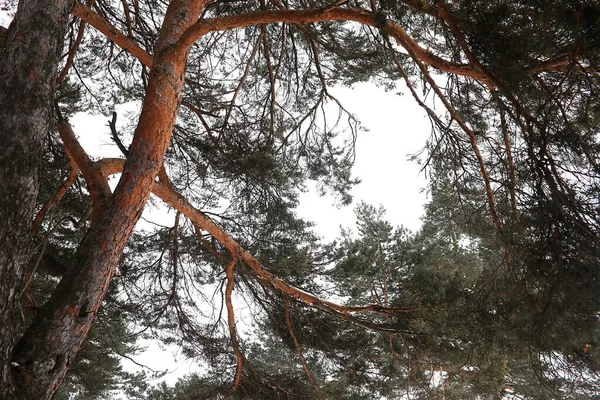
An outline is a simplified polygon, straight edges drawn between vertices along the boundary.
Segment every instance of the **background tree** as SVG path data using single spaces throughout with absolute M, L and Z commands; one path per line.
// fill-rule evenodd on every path
M 21 177 L 29 195 L 17 201 L 4 197 L 20 215 L 2 218 L 3 284 L 3 351 L 4 356 L 2 396 L 50 398 L 64 377 L 101 306 L 117 267 L 122 278 L 116 297 L 136 309 L 136 323 L 167 342 L 182 344 L 188 356 L 202 360 L 233 384 L 221 394 L 255 397 L 285 390 L 258 350 L 252 353 L 252 339 L 237 329 L 233 303 L 245 299 L 258 324 L 287 343 L 315 394 L 337 396 L 368 389 L 393 398 L 402 383 L 389 379 L 387 388 L 371 375 L 392 376 L 400 353 L 413 376 L 427 377 L 425 365 L 412 364 L 412 359 L 452 359 L 441 373 L 461 377 L 465 350 L 486 378 L 468 393 L 500 396 L 506 382 L 506 343 L 519 343 L 537 361 L 536 377 L 555 393 L 564 394 L 564 378 L 549 379 L 547 370 L 555 366 L 574 367 L 580 382 L 596 370 L 598 262 L 598 165 L 597 72 L 598 6 L 593 2 L 513 2 L 371 1 L 367 2 L 265 1 L 260 3 L 176 0 L 167 2 L 98 2 L 75 5 L 71 13 L 83 22 L 73 24 L 63 70 L 77 77 L 82 109 L 100 110 L 126 100 L 138 100 L 142 106 L 133 132 L 117 132 L 113 117 L 110 132 L 125 158 L 94 161 L 83 151 L 65 116 L 66 97 L 56 96 L 54 122 L 68 157 L 60 168 L 70 172 L 49 201 L 33 224 L 51 226 L 49 208 L 72 189 L 79 169 L 89 191 L 89 222 L 73 227 L 81 239 L 57 287 L 28 324 L 13 318 L 25 287 L 25 271 L 37 272 L 27 257 L 30 225 L 33 215 L 37 187 L 35 167 Z M 362 239 L 337 253 L 316 246 L 316 240 L 293 210 L 306 179 L 313 179 L 348 203 L 356 122 L 329 90 L 331 84 L 357 82 L 368 78 L 393 87 L 403 82 L 415 100 L 427 110 L 434 127 L 424 167 L 433 171 L 432 200 L 431 217 L 441 212 L 451 225 L 424 227 L 421 240 L 433 242 L 432 258 L 415 246 L 405 264 L 389 257 L 403 241 L 401 232 L 389 239 L 391 227 L 376 218 L 378 211 L 363 206 Z M 23 1 L 10 28 L 4 74 L 36 82 L 37 72 L 11 57 L 14 37 L 52 37 L 51 51 L 59 52 L 59 27 L 49 33 L 25 10 L 33 2 Z M 173 226 L 138 233 L 129 239 L 151 192 L 174 209 Z M 26 86 L 18 92 L 44 110 L 36 120 L 32 151 L 39 151 L 49 119 L 51 83 L 42 90 Z M 41 160 L 41 155 L 15 149 L 5 153 L 2 182 L 11 182 L 17 173 L 15 160 Z M 420 297 L 405 293 L 397 281 L 399 276 L 424 293 Z M 454 306 L 472 330 L 485 330 L 472 338 L 458 325 Z M 348 277 L 338 292 L 330 290 L 332 272 Z M 50 70 L 42 75 L 54 82 L 53 58 L 40 58 Z M 212 311 L 215 301 L 205 293 L 221 294 L 223 312 Z M 109 174 L 122 173 L 113 194 L 106 180 Z M 6 127 L 7 143 L 18 142 L 17 127 Z M 359 354 L 382 354 L 385 341 L 393 341 L 381 357 L 357 360 Z M 7 106 L 2 120 L 14 121 L 17 111 Z M 33 24 L 32 34 L 19 32 L 21 20 Z M 323 379 L 329 376 L 340 377 L 334 388 Z M 420 266 L 404 278 L 411 261 Z M 4 185 L 6 193 L 21 193 L 18 188 Z M 504 333 L 490 338 L 489 326 Z M 4 85 L 1 96 L 17 92 Z M 334 294 L 340 296 L 340 304 L 329 301 Z M 431 103 L 447 112 L 437 115 Z M 330 266 L 345 252 L 343 263 Z M 56 10 L 40 2 L 41 11 Z M 460 249 L 468 241 L 474 251 Z M 431 93 L 434 103 L 421 99 Z M 64 18 L 53 19 L 64 27 Z

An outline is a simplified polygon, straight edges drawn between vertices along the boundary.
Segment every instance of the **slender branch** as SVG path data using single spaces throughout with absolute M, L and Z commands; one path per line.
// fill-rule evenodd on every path
M 222 127 L 222 132 L 228 124 L 229 119 L 232 111 L 235 106 L 236 100 L 241 90 L 249 75 L 252 63 L 257 53 L 259 46 L 260 40 L 260 36 L 259 36 L 253 46 L 253 49 L 249 58 L 245 66 L 244 70 L 234 91 L 231 99 L 227 108 L 226 113 Z M 221 136 L 218 137 L 216 145 L 218 149 L 218 143 Z
M 125 16 L 126 24 L 128 35 L 131 38 L 133 38 L 132 23 L 131 17 L 128 5 L 126 0 L 121 0 L 122 5 Z
M 59 86 L 65 79 L 72 64 L 75 56 L 78 50 L 84 34 L 86 25 L 86 21 L 82 19 L 80 22 L 77 35 L 72 47 L 69 51 L 65 64 L 61 72 L 57 78 L 55 82 L 55 86 Z M 93 6 L 94 0 L 89 0 L 88 8 Z
M 228 316 L 228 326 L 231 338 L 232 345 L 237 362 L 236 367 L 236 371 L 234 381 L 226 398 L 227 399 L 230 394 L 234 393 L 239 386 L 243 369 L 244 358 L 241 352 L 235 327 L 235 320 L 234 311 L 231 299 L 232 292 L 234 287 L 234 268 L 237 262 L 237 258 L 234 253 L 233 258 L 229 264 L 227 265 L 225 270 L 227 281 L 225 295 L 225 299 Z
M 423 75 L 454 120 L 455 120 L 468 137 L 473 151 L 479 164 L 480 173 L 484 180 L 488 204 L 494 224 L 498 230 L 501 230 L 502 226 L 496 210 L 495 202 L 490 180 L 484 160 L 477 143 L 477 138 L 474 132 L 467 125 L 443 93 L 429 72 L 427 68 L 419 58 L 417 54 L 413 53 L 410 49 L 407 49 Z
M 307 364 L 301 348 L 292 327 L 292 323 L 290 313 L 289 305 L 289 301 L 287 297 L 284 298 L 285 306 L 285 318 L 289 333 L 293 341 L 296 348 L 297 353 L 308 379 L 314 388 L 317 393 L 319 399 L 323 398 L 322 397 L 319 386 L 316 381 Z
M 174 224 L 173 231 L 173 243 L 172 256 L 173 272 L 172 285 L 170 299 L 171 301 L 175 300 L 177 294 L 178 272 L 178 257 L 179 235 L 179 223 L 181 212 L 177 211 Z
M 274 72 L 270 56 L 270 51 L 266 27 L 265 25 L 260 25 L 263 50 L 269 78 L 270 92 L 270 104 L 269 108 L 270 118 L 270 135 L 274 135 L 275 126 L 275 106 L 276 96 L 275 91 L 276 81 Z
M 262 266 L 261 262 L 244 249 L 240 245 L 209 218 L 191 205 L 187 199 L 173 189 L 155 181 L 151 192 L 183 214 L 200 228 L 206 231 L 222 244 L 230 253 L 234 254 L 249 267 L 256 276 L 256 278 L 268 283 L 278 290 L 297 300 L 315 308 L 331 313 L 346 320 L 354 313 L 373 313 L 387 316 L 391 316 L 416 310 L 416 307 L 404 308 L 385 307 L 375 304 L 355 307 L 349 306 L 344 306 L 322 299 L 303 290 L 291 286 L 275 276 Z M 107 175 L 121 172 L 126 160 L 113 158 L 100 160 L 97 164 L 103 174 Z
M 125 157 L 127 157 L 129 152 L 124 145 L 118 135 L 118 133 L 116 127 L 117 113 L 113 111 L 112 115 L 112 119 L 110 120 L 109 121 L 108 125 L 111 131 L 111 136 L 113 140 L 116 144 L 119 149 Z
M 202 244 L 206 247 L 209 252 L 219 259 L 225 263 L 229 262 L 228 261 L 224 255 L 220 253 L 205 239 L 200 231 L 200 229 L 197 224 L 193 223 L 196 235 Z
M 155 375 L 160 374 L 166 374 L 168 371 L 168 369 L 164 370 L 155 370 L 144 364 L 137 361 L 132 357 L 124 353 L 114 349 L 119 347 L 118 346 L 116 346 L 110 349 L 112 350 L 110 351 L 114 351 L 117 355 L 130 361 L 136 365 L 142 368 L 146 369 L 150 371 Z
M 507 158 L 509 170 L 509 176 L 510 182 L 509 187 L 512 211 L 516 222 L 520 222 L 520 214 L 517 207 L 516 198 L 516 178 L 514 161 L 512 155 L 511 145 L 509 135 L 507 123 L 504 111 L 501 106 L 499 100 L 496 95 L 493 96 L 495 97 L 499 108 L 501 125 L 501 129 L 503 134 L 503 139 L 506 151 Z

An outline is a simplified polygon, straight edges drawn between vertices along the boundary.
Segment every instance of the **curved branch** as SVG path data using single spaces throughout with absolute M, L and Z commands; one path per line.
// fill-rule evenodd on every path
M 209 32 L 226 30 L 246 27 L 251 25 L 271 23 L 293 23 L 303 25 L 316 22 L 335 21 L 351 21 L 380 28 L 393 36 L 400 45 L 416 54 L 421 61 L 441 71 L 469 77 L 476 79 L 486 79 L 480 73 L 474 70 L 468 65 L 456 64 L 435 55 L 428 50 L 423 48 L 398 25 L 390 20 L 381 21 L 375 14 L 361 10 L 345 8 L 335 8 L 328 10 L 319 9 L 307 10 L 266 10 L 228 16 L 200 20 L 193 25 L 182 35 L 173 51 L 180 52 L 186 52 L 194 42 Z
M 85 31 L 86 23 L 84 20 L 81 20 L 79 26 L 78 32 L 75 40 L 72 47 L 69 51 L 65 64 L 61 72 L 57 78 L 55 82 L 55 86 L 59 86 L 65 79 L 72 64 L 75 56 L 78 50 L 83 37 Z
M 296 348 L 297 353 L 308 379 L 314 388 L 320 400 L 322 398 L 321 394 L 320 389 L 306 361 L 301 348 L 292 327 L 292 324 L 289 307 L 289 302 L 287 298 L 284 299 L 285 305 L 285 319 L 289 334 L 293 341 Z

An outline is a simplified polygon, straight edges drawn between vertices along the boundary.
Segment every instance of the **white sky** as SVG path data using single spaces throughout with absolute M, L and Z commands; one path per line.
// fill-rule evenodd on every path
M 383 205 L 386 209 L 387 219 L 395 226 L 403 225 L 414 231 L 420 227 L 423 208 L 426 198 L 424 190 L 426 183 L 424 173 L 420 172 L 420 166 L 414 161 L 408 161 L 409 156 L 418 152 L 423 148 L 431 130 L 430 123 L 424 112 L 409 94 L 400 95 L 366 83 L 357 85 L 352 88 L 341 87 L 331 90 L 347 109 L 354 114 L 369 131 L 359 133 L 356 145 L 356 157 L 353 176 L 360 178 L 361 182 L 351 192 L 353 196 L 353 204 L 343 208 L 336 208 L 334 204 L 335 200 L 332 196 L 319 197 L 314 193 L 303 194 L 298 212 L 302 216 L 317 223 L 316 232 L 328 239 L 335 239 L 339 233 L 339 227 L 350 228 L 355 226 L 354 208 L 361 200 L 376 206 Z

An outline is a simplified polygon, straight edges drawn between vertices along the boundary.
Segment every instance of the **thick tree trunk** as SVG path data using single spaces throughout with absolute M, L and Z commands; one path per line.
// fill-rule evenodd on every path
M 42 308 L 33 322 L 14 349 L 13 358 L 13 374 L 24 398 L 39 399 L 49 399 L 57 389 L 87 334 L 108 287 L 123 250 L 141 214 L 161 165 L 173 131 L 179 98 L 183 85 L 186 54 L 168 52 L 184 30 L 197 20 L 205 1 L 183 0 L 173 0 L 168 8 L 157 45 L 150 79 L 140 118 L 120 182 L 100 218 L 95 222 L 78 250 L 77 263 L 62 280 L 52 297 Z
M 4 56 L 0 63 L 3 67 L 0 73 L 0 141 L 2 148 L 0 152 L 0 365 L 1 371 L 0 398 L 7 399 L 14 396 L 10 372 L 10 355 L 19 330 L 20 318 L 16 311 L 23 286 L 23 278 L 30 254 L 30 239 L 31 225 L 38 192 L 38 171 L 41 160 L 43 146 L 48 130 L 55 78 L 70 10 L 74 4 L 74 0 L 21 0 L 15 18 L 6 34 Z

